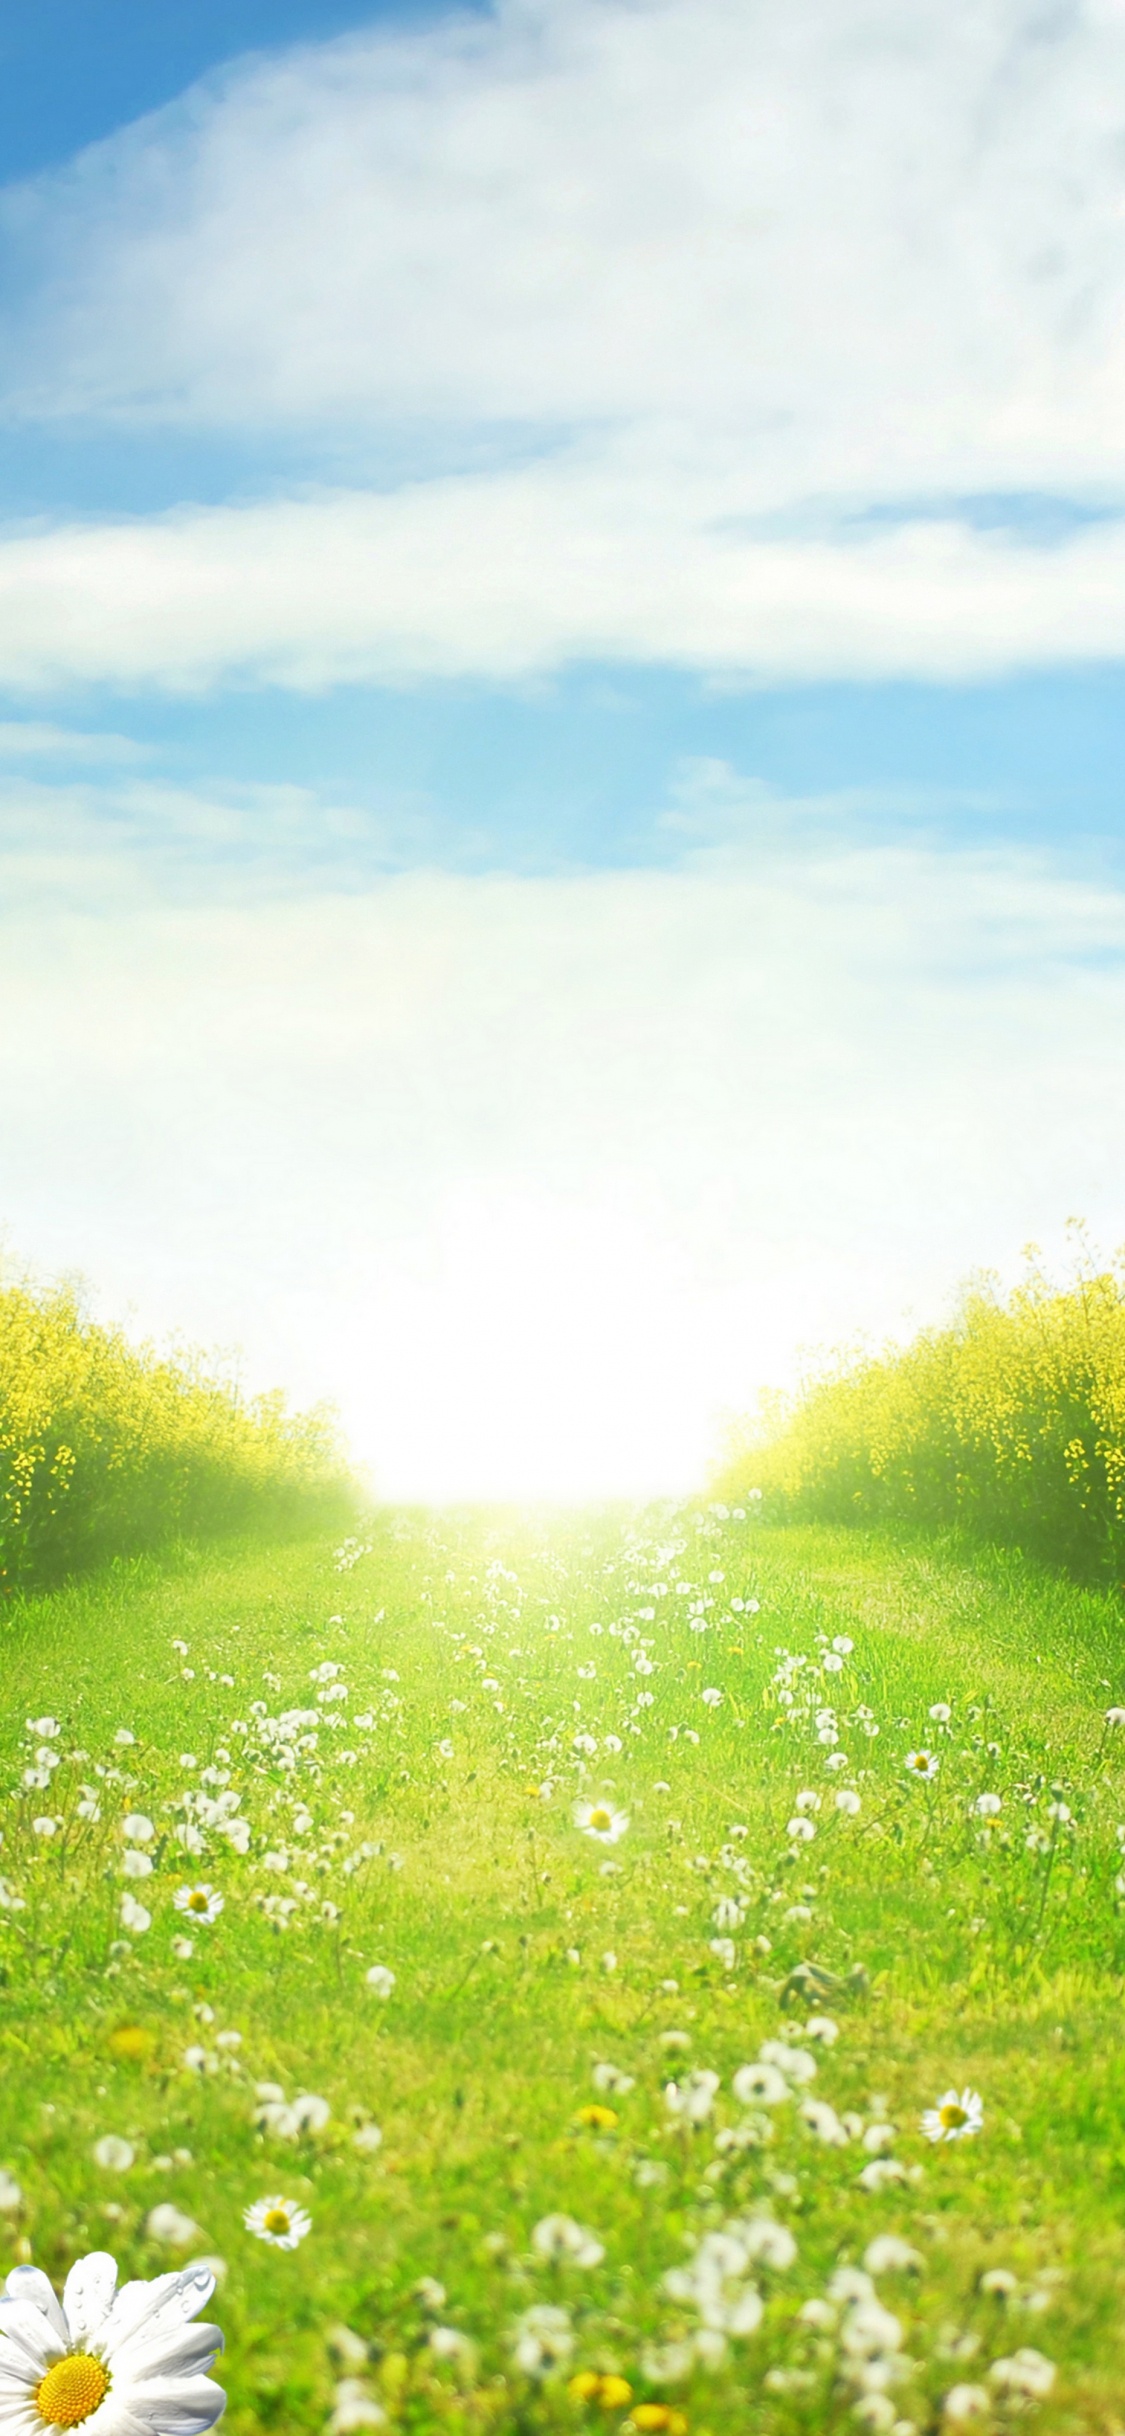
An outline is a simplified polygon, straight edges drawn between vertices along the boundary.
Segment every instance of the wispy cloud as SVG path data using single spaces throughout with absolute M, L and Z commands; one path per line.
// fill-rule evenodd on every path
M 1045 13 L 1034 0 L 881 0 L 731 8 L 725 0 L 504 0 L 490 19 L 452 17 L 421 32 L 376 32 L 240 67 L 4 204 L 11 273 L 8 414 L 303 434 L 313 479 L 341 433 L 398 469 L 381 488 L 9 537 L 0 554 L 0 677 L 15 685 L 103 679 L 201 687 L 231 676 L 310 686 L 355 676 L 415 681 L 434 671 L 511 677 L 577 658 L 634 656 L 772 677 L 896 673 L 957 677 L 1125 650 L 1125 295 L 1125 20 L 1110 0 Z

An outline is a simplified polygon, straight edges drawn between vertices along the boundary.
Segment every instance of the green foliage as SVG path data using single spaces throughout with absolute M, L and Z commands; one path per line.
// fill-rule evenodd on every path
M 925 1331 L 905 1349 L 841 1363 L 786 1405 L 774 1399 L 738 1445 L 718 1484 L 725 1497 L 760 1490 L 776 1513 L 828 1521 L 963 1528 L 996 1543 L 1016 1544 L 1085 1578 L 1119 1580 L 1125 1572 L 1125 1276 L 1120 1266 L 1083 1273 L 1070 1288 L 1057 1289 L 1034 1269 L 1006 1302 L 984 1286 L 968 1291 L 953 1326 Z
M 0 1286 L 0 1586 L 56 1579 L 93 1562 L 194 1536 L 264 1524 L 277 1528 L 304 1511 L 323 1513 L 327 1500 L 339 1504 L 344 1491 L 343 1466 L 330 1419 L 323 1411 L 293 1417 L 278 1394 L 245 1401 L 235 1388 L 208 1374 L 198 1357 L 169 1358 L 88 1320 L 72 1288 L 40 1290 L 22 1281 Z

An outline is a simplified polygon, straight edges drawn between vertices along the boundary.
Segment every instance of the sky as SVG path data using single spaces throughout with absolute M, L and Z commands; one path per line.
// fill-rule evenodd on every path
M 1113 0 L 515 0 L 449 9 L 421 0 L 46 0 L 0 25 L 0 1229 L 11 1262 L 87 1280 L 92 1309 L 146 1336 L 218 1348 L 247 1384 L 337 1404 L 353 1451 L 386 1496 L 564 1498 L 675 1492 L 700 1483 L 736 1416 L 828 1355 L 944 1318 L 972 1272 L 1012 1279 L 1029 1240 L 1061 1263 L 1072 1216 L 1108 1251 L 1125 1238 L 1125 8 Z

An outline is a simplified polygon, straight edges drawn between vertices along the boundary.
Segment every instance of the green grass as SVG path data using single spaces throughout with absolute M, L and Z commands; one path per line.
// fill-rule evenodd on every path
M 0 2164 L 23 2196 L 0 2220 L 0 2247 L 60 2275 L 83 2249 L 109 2246 L 132 2275 L 206 2252 L 226 2262 L 217 2299 L 234 2431 L 355 2425 L 344 2376 L 402 2430 L 620 2428 L 631 2412 L 570 2395 L 576 2372 L 614 2373 L 701 2435 L 940 2425 L 950 2389 L 982 2386 L 997 2428 L 1018 2417 L 988 2370 L 1029 2348 L 1057 2365 L 1037 2429 L 1111 2432 L 1125 2392 L 1125 2050 L 1122 2045 L 1125 1732 L 1102 1727 L 1125 1688 L 1120 1605 L 1002 1556 L 677 1510 L 638 1516 L 378 1515 L 359 1561 L 339 1571 L 330 1542 L 229 1548 L 127 1565 L 69 1591 L 11 1602 L 4 1618 L 0 1876 L 22 1908 L 0 1911 Z M 710 2230 L 764 2210 L 794 2235 L 793 2264 L 753 2267 L 765 2316 L 716 2363 L 671 2376 L 652 2348 L 691 2342 L 701 2314 L 662 2283 Z M 908 2363 L 885 2404 L 846 2376 L 849 2314 L 819 2329 L 797 2314 L 887 2232 L 909 2243 L 920 2265 L 876 2277 Z M 838 2023 L 810 2091 L 854 2127 L 830 2146 L 785 2102 L 740 2147 L 732 2074 L 814 2013 Z M 207 1766 L 228 1777 L 251 1835 L 245 1854 L 210 1826 L 197 1856 L 176 1845 L 177 1800 Z M 511 2329 L 542 2303 L 567 2309 L 574 2348 L 558 2374 L 531 2378 L 515 2362 Z M 293 2254 L 271 2249 L 243 2228 L 244 2207 L 275 2191 L 309 2209 L 313 2230 Z M 316 1742 L 285 1772 L 256 1729 L 254 1709 L 322 1708 Z M 918 2118 L 952 2084 L 981 2092 L 982 2135 L 932 2148 Z M 328 2122 L 294 2137 L 253 2122 L 258 2082 L 327 2100 Z M 542 2260 L 532 2229 L 558 2211 L 595 2230 L 606 2256 L 590 2267 Z M 199 1879 L 222 1889 L 226 1908 L 177 1958 L 174 1889 Z M 710 2117 L 693 2129 L 668 2113 L 664 2083 L 694 2067 L 721 2076 Z M 775 1697 L 779 1650 L 816 1662 L 841 1635 L 855 1646 L 787 1709 Z M 612 1848 L 581 1834 L 572 1807 L 597 1793 L 630 1816 Z M 904 2178 L 866 2189 L 865 2129 L 883 2120 Z M 123 1878 L 124 1816 L 152 1818 L 151 1876 Z M 845 1985 L 810 2004 L 785 1995 L 790 1972 L 812 1960 Z M 711 1950 L 716 1903 L 742 1897 L 733 1966 Z M 150 2212 L 169 2202 L 198 2227 L 178 2249 L 155 2238 Z M 831 1771 L 813 1718 L 831 1703 L 849 1765 Z M 802 1789 L 822 1796 L 807 1844 L 786 1835 Z M 63 1755 L 44 1786 L 21 1782 L 37 1746 Z M 135 2152 L 124 2172 L 94 2161 L 107 2133 Z M 909 1775 L 905 1754 L 925 1747 L 941 1761 L 932 1784 Z M 623 2096 L 593 2086 L 601 2061 L 633 2077 Z M 152 1914 L 148 1929 L 122 1929 L 125 1892 Z M 1002 1797 L 994 1828 L 969 1809 L 983 1788 Z M 467 2338 L 451 2358 L 429 2341 L 435 2325 Z M 396 1974 L 386 2002 L 365 1981 L 380 1963 Z M 1007 2299 L 980 2284 L 994 2268 L 1016 2279 Z M 841 1786 L 859 1791 L 858 1817 L 832 1808 Z M 366 2348 L 341 2358 L 338 2327 Z M 596 2102 L 617 2120 L 578 2120 Z

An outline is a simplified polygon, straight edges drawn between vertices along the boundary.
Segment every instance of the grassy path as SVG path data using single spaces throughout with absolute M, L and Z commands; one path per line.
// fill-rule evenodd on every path
M 824 1532 L 762 1532 L 750 1516 L 666 1510 L 568 1520 L 381 1514 L 354 1562 L 309 1544 L 122 1569 L 90 1587 L 8 1608 L 0 1760 L 0 2247 L 60 2274 L 82 2249 L 110 2246 L 131 2273 L 205 2254 L 219 2258 L 234 2429 L 666 2429 L 694 2435 L 1015 2424 L 1107 2435 L 1125 2428 L 1125 2057 L 1123 2053 L 1125 1729 L 1103 1724 L 1125 1691 L 1120 1607 L 1019 1566 Z M 980 2093 L 982 2131 L 933 2145 L 919 2120 L 951 2088 Z M 242 2212 L 263 2197 L 308 2212 L 312 2228 L 294 2250 L 255 2238 Z

